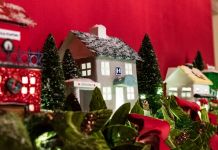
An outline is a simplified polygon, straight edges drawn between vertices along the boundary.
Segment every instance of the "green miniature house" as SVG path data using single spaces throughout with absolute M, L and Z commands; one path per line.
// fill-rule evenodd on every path
M 207 79 L 208 77 L 213 83 L 213 85 L 210 85 L 210 91 L 211 95 L 216 96 L 217 98 L 218 90 L 218 71 L 216 70 L 204 70 L 203 72 L 206 77 L 207 75 Z

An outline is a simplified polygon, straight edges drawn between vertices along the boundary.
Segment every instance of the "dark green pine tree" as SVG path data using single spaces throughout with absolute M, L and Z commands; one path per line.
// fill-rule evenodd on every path
M 65 103 L 64 106 L 64 110 L 71 111 L 81 111 L 81 107 L 77 99 L 74 94 L 75 93 L 71 93 L 67 98 Z
M 100 89 L 97 87 L 96 87 L 93 92 L 92 95 L 92 97 L 89 105 L 90 111 L 93 111 L 103 109 L 107 109 L 107 107 L 102 95 Z
M 72 56 L 69 49 L 68 48 L 65 52 L 63 59 L 63 60 L 62 64 L 64 73 L 65 80 L 68 80 L 69 79 L 81 77 L 81 74 L 79 69 L 75 62 L 75 61 Z
M 202 56 L 200 51 L 199 52 L 198 50 L 195 58 L 193 62 L 193 66 L 198 69 L 202 71 L 204 68 L 204 64 Z
M 141 95 L 145 95 L 146 99 L 148 102 L 152 113 L 156 113 L 157 110 L 161 107 L 160 96 L 160 91 L 162 91 L 162 80 L 159 67 L 157 60 L 156 55 L 154 51 L 148 35 L 146 34 L 143 39 L 141 47 L 138 53 L 138 54 L 142 59 L 144 61 L 138 61 L 136 62 L 137 70 L 138 86 L 139 94 Z
M 50 33 L 44 44 L 42 52 L 43 52 L 42 63 L 42 90 L 41 94 L 42 104 L 42 108 L 47 109 L 54 110 L 63 109 L 65 100 L 64 91 L 65 86 L 64 85 L 64 76 L 62 68 L 57 50 L 53 36 Z

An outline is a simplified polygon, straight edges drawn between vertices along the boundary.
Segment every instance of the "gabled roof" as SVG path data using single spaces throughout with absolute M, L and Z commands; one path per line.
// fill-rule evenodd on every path
M 134 60 L 141 60 L 141 59 L 135 51 L 125 43 L 119 39 L 114 37 L 109 37 L 109 35 L 106 39 L 104 38 L 100 38 L 97 36 L 96 35 L 78 31 L 71 31 L 71 33 L 79 39 L 80 39 L 82 43 L 84 43 L 87 48 L 98 56 L 104 56 L 113 58 L 117 59 Z
M 171 80 L 171 77 L 176 76 L 179 71 L 182 71 L 194 84 L 198 84 L 211 85 L 213 84 L 201 71 L 196 68 L 192 68 L 192 69 L 186 66 L 185 66 L 181 65 L 183 66 L 178 66 L 166 79 L 164 82 L 167 82 Z M 179 81 L 174 81 L 177 82 Z
M 25 11 L 22 7 L 11 3 L 1 2 L 0 5 L 0 20 L 7 22 L 8 22 L 21 25 L 26 26 L 34 26 L 37 24 L 34 21 L 27 16 Z

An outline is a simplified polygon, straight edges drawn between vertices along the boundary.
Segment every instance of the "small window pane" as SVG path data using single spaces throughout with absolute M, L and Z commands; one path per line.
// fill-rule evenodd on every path
M 91 68 L 91 63 L 89 63 L 91 62 L 87 63 L 87 69 Z
M 86 70 L 84 71 L 82 71 L 82 76 L 86 76 Z
M 30 77 L 30 84 L 35 84 L 36 82 L 36 78 L 34 77 Z
M 127 99 L 129 100 L 133 100 L 135 98 L 134 91 L 134 87 L 127 87 Z
M 82 69 L 86 69 L 86 64 L 82 64 Z
M 28 77 L 27 76 L 23 76 L 22 78 L 22 82 L 23 84 L 27 84 L 28 82 Z
M 103 96 L 104 100 L 111 100 L 112 98 L 111 91 L 111 87 L 103 87 Z
M 91 74 L 91 70 L 87 70 L 87 76 L 90 76 Z

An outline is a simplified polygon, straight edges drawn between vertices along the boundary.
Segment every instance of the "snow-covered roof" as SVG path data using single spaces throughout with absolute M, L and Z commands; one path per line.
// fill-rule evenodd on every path
M 23 25 L 28 26 L 34 26 L 37 24 L 34 21 L 27 16 L 25 10 L 20 6 L 10 3 L 9 3 L 4 2 L 0 3 L 0 20 L 8 22 L 10 22 Z
M 175 68 L 174 71 L 168 76 L 167 77 L 165 81 L 166 82 L 168 82 L 174 75 L 174 79 L 178 80 L 174 82 L 178 82 L 180 80 L 179 78 L 175 78 L 176 75 L 177 77 L 177 73 L 180 71 L 184 72 L 187 76 L 194 84 L 198 84 L 211 85 L 213 84 L 212 81 L 209 80 L 201 71 L 196 68 L 190 68 L 186 66 L 182 65 L 183 66 L 178 66 L 176 70 Z
M 98 56 L 104 56 L 113 58 L 117 59 L 134 60 L 142 60 L 135 51 L 124 42 L 119 39 L 114 37 L 100 38 L 97 36 L 93 34 L 77 31 L 71 31 L 77 38 L 81 40 L 81 42 L 85 44 L 88 49 L 93 52 Z

